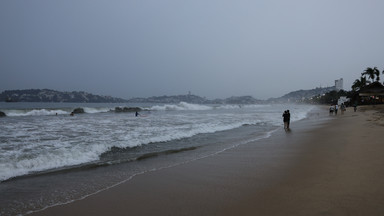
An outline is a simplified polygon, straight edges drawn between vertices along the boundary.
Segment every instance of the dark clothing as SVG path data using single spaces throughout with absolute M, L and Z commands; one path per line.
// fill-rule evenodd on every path
M 283 118 L 283 122 L 288 122 L 290 119 L 290 114 L 285 112 L 282 116 Z
M 287 112 L 287 119 L 288 117 L 287 121 L 288 125 L 287 127 L 289 128 L 290 124 L 290 114 L 291 113 Z
M 289 129 L 290 119 L 290 114 L 288 110 L 284 112 L 282 116 L 283 117 L 284 127 L 285 129 Z

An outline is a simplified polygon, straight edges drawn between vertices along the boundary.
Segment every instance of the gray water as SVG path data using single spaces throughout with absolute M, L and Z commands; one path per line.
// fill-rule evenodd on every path
M 282 126 L 281 113 L 289 108 L 292 114 L 292 121 L 302 120 L 313 107 L 305 105 L 202 105 L 180 103 L 178 104 L 157 105 L 151 104 L 139 106 L 147 111 L 140 112 L 141 117 L 137 117 L 132 113 L 117 113 L 113 111 L 116 104 L 63 104 L 15 104 L 20 107 L 4 107 L 9 104 L 0 104 L 0 109 L 9 116 L 0 119 L 0 179 L 0 215 L 24 214 L 31 211 L 37 211 L 47 207 L 80 199 L 126 181 L 141 173 L 164 168 L 210 156 L 245 143 L 268 137 L 278 128 Z M 75 107 L 83 107 L 86 113 L 73 116 L 68 115 Z M 136 107 L 132 104 L 122 104 L 121 106 Z

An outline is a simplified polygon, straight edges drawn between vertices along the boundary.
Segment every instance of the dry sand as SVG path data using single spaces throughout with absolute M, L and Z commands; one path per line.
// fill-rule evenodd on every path
M 339 115 L 328 121 L 320 121 L 318 117 L 292 124 L 292 131 L 287 133 L 282 129 L 276 132 L 272 137 L 237 147 L 214 156 L 170 168 L 147 173 L 140 175 L 125 183 L 82 200 L 60 206 L 49 208 L 31 215 L 228 215 L 384 215 L 384 106 L 362 107 L 355 114 L 351 108 L 343 115 Z

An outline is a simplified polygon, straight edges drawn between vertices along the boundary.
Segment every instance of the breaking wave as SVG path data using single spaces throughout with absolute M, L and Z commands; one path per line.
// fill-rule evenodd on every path
M 64 110 L 59 109 L 57 110 L 39 109 L 34 109 L 32 110 L 5 110 L 4 113 L 8 116 L 12 117 L 19 116 L 39 116 L 50 115 L 54 115 L 58 114 L 59 115 L 68 114 L 71 112 Z
M 152 106 L 150 109 L 150 110 L 163 111 L 177 111 L 188 110 L 192 111 L 205 110 L 211 110 L 214 108 L 211 106 L 204 105 L 185 103 L 187 102 L 181 102 L 178 104 L 169 104 Z
M 5 110 L 8 116 L 32 116 L 28 118 L 5 118 L 1 120 L 0 141 L 0 181 L 15 177 L 53 169 L 64 169 L 71 166 L 98 162 L 101 156 L 115 147 L 120 148 L 131 148 L 154 144 L 160 148 L 164 143 L 194 136 L 200 134 L 205 134 L 234 129 L 251 125 L 262 128 L 271 127 L 277 127 L 281 124 L 281 112 L 286 106 L 250 105 L 241 106 L 235 105 L 199 105 L 182 102 L 174 105 L 158 105 L 150 107 L 149 110 L 159 110 L 152 113 L 146 118 L 136 118 L 132 115 L 122 115 L 114 114 L 114 109 L 104 108 L 83 108 L 86 113 L 97 113 L 108 112 L 104 115 L 85 115 L 81 118 L 37 118 L 33 116 L 50 115 L 66 115 L 71 113 L 73 108 Z M 307 106 L 292 107 L 292 122 L 305 118 L 311 107 Z M 160 112 L 169 110 L 184 111 L 179 113 L 173 112 Z M 239 112 L 240 108 L 249 108 Z
M 225 109 L 232 109 L 253 108 L 260 108 L 269 106 L 271 105 L 265 105 L 253 104 L 247 105 L 227 104 L 221 104 L 217 105 L 215 104 L 211 105 L 193 104 L 185 102 L 181 102 L 177 104 L 169 104 L 152 106 L 149 110 L 160 111 L 197 111 L 204 110 Z
M 40 116 L 61 115 L 68 115 L 75 109 L 69 108 L 62 108 L 58 109 L 14 109 L 2 110 L 6 115 L 7 116 L 11 117 L 26 116 Z M 85 113 L 93 114 L 98 113 L 108 112 L 112 109 L 108 108 L 98 108 L 84 107 L 83 109 Z

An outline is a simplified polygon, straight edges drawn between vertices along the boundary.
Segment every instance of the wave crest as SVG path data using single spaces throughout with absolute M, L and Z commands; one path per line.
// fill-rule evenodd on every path
M 169 105 L 171 104 L 161 105 L 152 106 L 150 109 L 150 110 L 163 111 L 175 111 L 192 110 L 196 110 L 194 111 L 203 110 L 212 110 L 213 108 L 213 107 L 205 105 L 194 104 L 190 104 L 185 102 L 180 102 L 179 104 Z
M 4 111 L 7 116 L 15 117 L 18 116 L 41 116 L 48 115 L 65 114 L 69 114 L 69 112 L 64 110 L 56 110 L 38 109 L 35 109 L 31 110 L 8 110 Z

